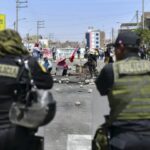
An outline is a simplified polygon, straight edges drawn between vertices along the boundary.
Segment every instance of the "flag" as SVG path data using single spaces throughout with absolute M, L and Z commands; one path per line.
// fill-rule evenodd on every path
M 76 51 L 77 52 L 79 48 L 75 48 L 69 59 L 71 63 L 72 61 L 73 63 L 75 56 Z

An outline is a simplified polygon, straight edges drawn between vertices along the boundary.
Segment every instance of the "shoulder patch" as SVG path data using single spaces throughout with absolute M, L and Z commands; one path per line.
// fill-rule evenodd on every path
M 11 65 L 1 64 L 0 65 L 0 76 L 4 76 L 8 77 L 17 78 L 18 73 L 19 71 L 19 67 Z
M 119 73 L 122 74 L 132 74 L 145 73 L 150 72 L 150 63 L 146 61 L 132 61 L 134 62 L 130 61 L 132 62 L 119 64 Z

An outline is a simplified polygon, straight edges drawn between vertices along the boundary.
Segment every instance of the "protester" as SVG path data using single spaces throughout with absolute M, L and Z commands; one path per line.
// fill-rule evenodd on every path
M 32 56 L 38 60 L 41 58 L 41 52 L 39 47 L 39 43 L 35 43 L 34 47 L 32 51 Z
M 89 49 L 90 48 L 86 47 L 84 53 L 84 58 L 87 58 L 88 57 L 88 53 Z
M 79 47 L 77 51 L 78 59 L 80 59 L 81 51 Z
M 57 50 L 54 46 L 52 49 L 52 52 L 53 60 L 56 60 L 56 54 Z
M 140 55 L 141 59 L 146 59 L 146 51 L 144 47 L 145 46 L 141 46 L 139 50 Z
M 50 72 L 51 74 L 52 68 L 52 62 L 46 57 L 44 57 L 44 61 L 43 65 L 49 74 Z
M 54 74 L 56 74 L 61 71 L 61 75 L 64 76 L 68 75 L 67 74 L 68 69 L 68 65 L 66 61 L 66 58 L 61 58 L 57 60 L 56 71 L 56 73 Z
M 97 48 L 93 49 L 95 50 L 96 60 L 96 62 L 99 57 L 100 55 L 99 49 Z
M 53 85 L 53 81 L 51 76 L 47 73 L 43 66 L 42 66 L 37 62 L 35 58 L 31 57 L 26 49 L 23 44 L 20 36 L 17 32 L 10 29 L 0 31 L 0 84 L 2 88 L 0 88 L 0 150 L 34 150 L 30 147 L 34 144 L 32 140 L 31 139 L 31 135 L 33 138 L 34 130 L 12 124 L 10 123 L 9 116 L 9 110 L 13 101 L 23 101 L 23 99 L 26 95 L 28 91 L 26 91 L 26 82 L 29 78 L 28 71 L 25 69 L 23 69 L 24 65 L 24 61 L 28 61 L 28 64 L 31 71 L 31 75 L 37 87 L 37 88 L 44 89 L 51 89 Z M 22 83 L 18 82 L 18 76 L 20 76 Z
M 114 62 L 113 58 L 113 54 L 110 46 L 107 46 L 106 50 L 104 54 L 105 54 L 105 58 L 104 62 L 107 64 L 108 63 L 113 63 Z
M 87 61 L 84 65 L 85 68 L 87 65 L 90 75 L 91 79 L 92 78 L 96 75 L 97 69 L 96 71 L 97 63 L 97 56 L 95 55 L 95 51 L 89 51 L 87 58 Z
M 140 44 L 140 38 L 135 32 L 127 31 L 125 32 L 121 32 L 118 36 L 114 45 L 115 47 L 116 62 L 107 64 L 104 67 L 101 71 L 99 76 L 96 81 L 97 88 L 101 95 L 107 95 L 109 100 L 110 112 L 108 119 L 106 122 L 105 126 L 110 137 L 109 140 L 109 145 L 111 148 L 111 150 L 150 150 L 150 73 L 150 61 L 146 60 L 142 60 L 138 55 L 139 48 Z M 93 141 L 98 145 L 93 144 L 93 150 L 97 150 L 99 145 L 100 147 L 100 142 Z M 97 139 L 99 133 L 97 132 L 95 139 Z
M 65 64 L 63 69 L 62 76 L 66 76 L 67 74 L 68 69 L 68 65 L 66 64 Z
M 99 49 L 99 56 L 100 60 L 103 60 L 104 56 L 104 52 L 103 49 Z

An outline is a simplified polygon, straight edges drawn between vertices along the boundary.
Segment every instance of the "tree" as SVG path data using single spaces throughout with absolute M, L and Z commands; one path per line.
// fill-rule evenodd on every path
M 136 29 L 135 31 L 141 38 L 143 44 L 145 45 L 146 44 L 148 46 L 150 46 L 150 30 L 148 29 L 144 29 L 138 28 L 140 29 Z

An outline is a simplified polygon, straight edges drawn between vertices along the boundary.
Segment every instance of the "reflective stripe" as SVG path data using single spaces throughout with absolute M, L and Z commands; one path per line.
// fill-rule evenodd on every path
M 142 80 L 141 79 L 141 77 L 137 77 L 133 78 L 128 78 L 128 83 L 129 82 L 133 82 Z M 127 82 L 127 80 L 124 78 L 122 78 L 118 80 L 116 79 L 117 82 L 122 82 L 120 83 L 124 82 Z
M 150 86 L 145 86 L 147 87 L 142 87 L 144 88 L 140 89 L 141 94 L 144 94 L 149 93 L 150 95 Z
M 133 98 L 132 101 L 142 101 L 143 102 L 150 101 L 150 98 Z
M 112 120 L 119 119 L 127 119 L 125 120 L 132 119 L 150 119 L 150 71 L 150 61 L 134 60 L 130 59 L 125 61 L 120 61 L 113 64 L 114 78 L 114 84 L 108 96 L 111 108 L 111 112 L 110 117 Z M 125 66 L 129 68 L 121 68 Z
M 131 109 L 129 108 L 134 109 L 134 108 L 137 109 L 142 109 L 140 110 L 150 108 L 150 105 L 143 105 L 143 107 L 141 102 L 141 105 L 133 105 L 129 104 L 126 108 L 127 109 Z
M 150 113 L 150 107 L 142 107 L 136 108 L 130 107 L 132 108 L 127 108 L 122 112 L 133 113 L 134 116 L 134 113 L 142 112 L 146 112 Z
M 134 117 L 132 113 L 121 113 L 117 118 L 117 120 L 128 120 L 132 119 L 130 120 L 135 119 L 150 119 L 150 113 L 142 112 L 144 113 L 134 113 Z
M 146 105 L 150 105 L 150 98 L 135 98 L 131 100 L 130 105 L 142 105 L 140 104 Z M 142 101 L 142 102 L 141 103 L 141 101 Z
M 113 90 L 112 93 L 113 95 L 124 94 L 128 94 L 129 92 L 129 90 Z

